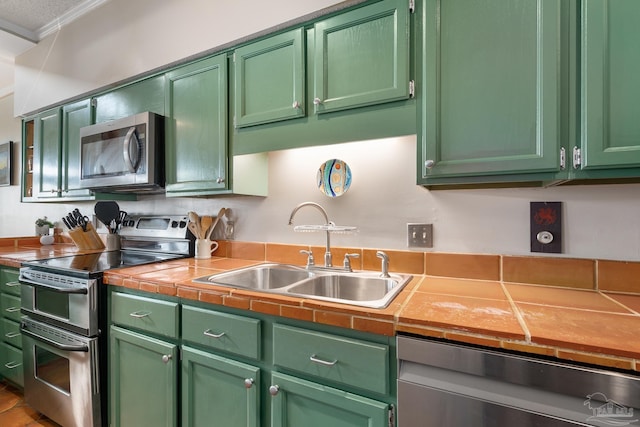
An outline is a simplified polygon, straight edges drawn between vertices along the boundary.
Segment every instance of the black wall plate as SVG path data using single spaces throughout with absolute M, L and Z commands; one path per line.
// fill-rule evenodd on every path
M 530 202 L 530 232 L 531 252 L 554 253 L 562 253 L 562 202 Z

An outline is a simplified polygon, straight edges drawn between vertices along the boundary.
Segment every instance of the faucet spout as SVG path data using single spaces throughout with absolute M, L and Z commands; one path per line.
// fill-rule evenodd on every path
M 288 225 L 293 225 L 293 220 L 298 211 L 302 208 L 306 206 L 314 207 L 321 212 L 325 221 L 325 225 L 329 226 L 330 222 L 326 210 L 322 206 L 317 203 L 313 202 L 303 202 L 294 208 L 291 213 L 289 220 Z M 332 267 L 332 256 L 330 250 L 330 232 L 328 228 L 326 231 L 326 247 L 325 251 L 324 258 L 325 267 Z

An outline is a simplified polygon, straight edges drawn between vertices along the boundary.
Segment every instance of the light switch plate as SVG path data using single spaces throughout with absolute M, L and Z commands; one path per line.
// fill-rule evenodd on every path
M 433 248 L 433 224 L 411 223 L 407 223 L 407 243 L 408 247 L 423 248 Z
M 530 202 L 530 236 L 531 252 L 554 253 L 562 253 L 562 202 Z

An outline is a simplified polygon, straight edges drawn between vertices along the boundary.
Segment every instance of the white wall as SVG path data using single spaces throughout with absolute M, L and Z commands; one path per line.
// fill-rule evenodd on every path
M 184 214 L 189 210 L 213 214 L 222 206 L 231 208 L 236 221 L 236 239 L 241 240 L 323 245 L 323 234 L 295 233 L 287 223 L 290 212 L 301 201 L 316 201 L 325 206 L 331 219 L 340 225 L 355 225 L 361 230 L 357 235 L 334 235 L 333 244 L 341 246 L 406 249 L 406 222 L 433 222 L 435 231 L 434 250 L 444 252 L 529 254 L 529 201 L 564 201 L 565 252 L 562 256 L 640 261 L 640 185 L 583 186 L 542 189 L 512 189 L 428 191 L 416 185 L 415 136 L 389 140 L 371 141 L 271 153 L 268 198 L 230 196 L 206 199 L 192 198 L 166 199 L 162 196 L 148 197 L 141 201 L 121 203 L 121 207 L 132 213 L 167 213 Z M 235 39 L 337 2 L 330 0 L 253 2 L 249 8 L 246 2 L 210 2 L 202 0 L 111 0 L 88 17 L 71 25 L 18 59 L 15 100 L 11 96 L 0 100 L 0 139 L 20 141 L 20 121 L 13 118 L 12 102 L 17 113 L 33 110 Z M 0 187 L 0 236 L 32 235 L 35 218 L 43 215 L 58 219 L 75 207 L 90 215 L 94 203 L 61 204 L 19 203 L 19 186 Z M 353 171 L 353 187 L 342 197 L 330 200 L 315 188 L 315 172 L 321 163 L 333 156 L 348 161 Z M 319 223 L 322 217 L 314 210 L 306 209 L 299 212 L 296 223 Z

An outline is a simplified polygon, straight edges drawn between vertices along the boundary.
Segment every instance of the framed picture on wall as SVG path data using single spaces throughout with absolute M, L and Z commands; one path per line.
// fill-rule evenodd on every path
M 11 141 L 0 144 L 0 186 L 7 186 L 11 185 L 12 171 L 12 142 Z

